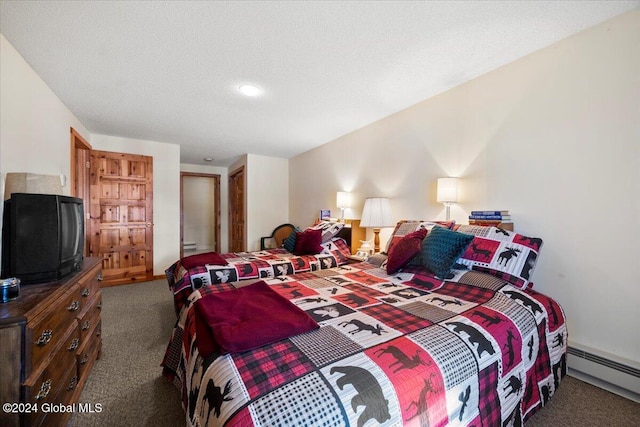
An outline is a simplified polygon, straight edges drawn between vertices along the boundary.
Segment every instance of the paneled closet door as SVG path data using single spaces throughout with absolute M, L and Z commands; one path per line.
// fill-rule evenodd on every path
M 103 286 L 153 280 L 153 198 L 152 157 L 131 154 L 91 150 L 90 161 L 90 219 L 88 223 L 90 230 L 90 256 L 102 257 Z

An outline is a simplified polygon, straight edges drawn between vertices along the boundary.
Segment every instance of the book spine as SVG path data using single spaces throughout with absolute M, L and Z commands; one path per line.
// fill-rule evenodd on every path
M 470 214 L 469 219 L 493 220 L 497 220 L 508 219 L 510 218 L 499 214 Z
M 498 227 L 500 228 L 512 230 L 513 228 L 513 223 L 509 221 L 505 222 L 497 221 L 486 220 L 488 221 L 474 220 L 470 220 L 468 225 L 477 226 L 489 226 Z
M 471 215 L 504 215 L 508 214 L 508 211 L 505 210 L 501 211 L 497 210 L 499 211 L 471 211 Z

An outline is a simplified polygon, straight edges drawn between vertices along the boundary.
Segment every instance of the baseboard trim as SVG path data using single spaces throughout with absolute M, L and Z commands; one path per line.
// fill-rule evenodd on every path
M 632 360 L 584 345 L 569 341 L 568 348 L 567 363 L 569 375 L 588 383 L 636 402 L 640 402 L 640 364 Z
M 615 385 L 600 379 L 568 367 L 568 375 L 584 382 L 605 390 L 622 397 L 633 401 L 640 404 L 640 394 L 635 393 L 631 391 Z

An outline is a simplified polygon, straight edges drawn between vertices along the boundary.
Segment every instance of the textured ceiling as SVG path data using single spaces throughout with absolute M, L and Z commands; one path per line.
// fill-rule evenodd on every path
M 240 155 L 249 153 L 288 158 L 309 150 L 566 37 L 640 5 L 640 1 L 486 1 L 372 2 L 240 1 L 232 2 L 176 1 L 0 1 L 0 31 L 91 133 L 181 144 L 182 163 L 204 164 L 203 157 L 214 157 L 213 165 L 227 166 Z M 259 85 L 265 93 L 260 98 L 249 98 L 238 95 L 237 87 L 246 81 Z

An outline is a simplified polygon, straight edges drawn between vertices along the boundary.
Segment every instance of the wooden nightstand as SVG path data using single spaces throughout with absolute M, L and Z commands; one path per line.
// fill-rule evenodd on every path
M 361 245 L 361 241 L 365 240 L 366 236 L 366 229 L 361 227 L 360 226 L 360 220 L 350 220 L 346 219 L 345 222 L 345 226 L 351 229 L 350 244 L 351 253 L 355 254 Z
M 508 223 L 501 223 L 495 226 L 497 227 L 504 230 L 509 231 L 514 231 L 514 224 L 510 222 Z

